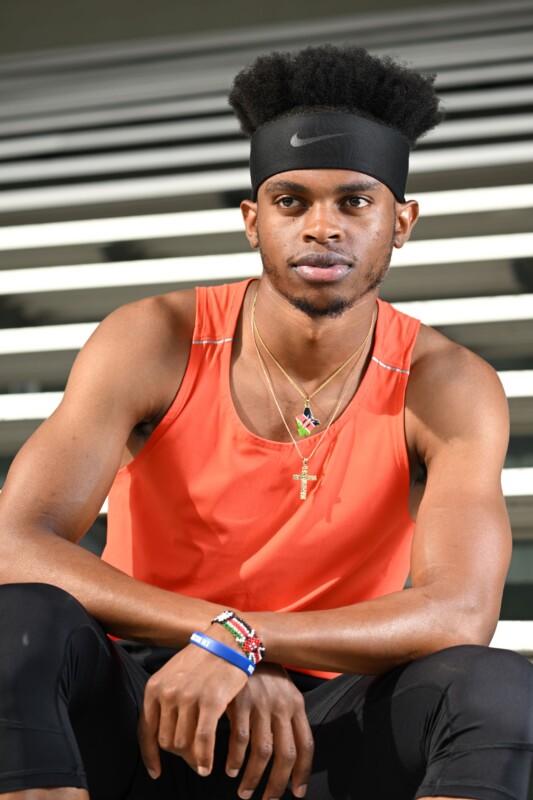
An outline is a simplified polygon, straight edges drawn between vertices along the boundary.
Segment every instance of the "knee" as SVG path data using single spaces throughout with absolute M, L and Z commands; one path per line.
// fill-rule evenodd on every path
M 533 706 L 533 666 L 522 656 L 512 651 L 473 645 L 465 645 L 444 650 L 434 655 L 438 675 L 447 695 L 450 709 L 463 720 L 469 719 L 473 727 L 490 721 L 499 731 L 499 738 L 503 740 L 533 740 L 533 719 L 530 711 Z
M 0 585 L 0 652 L 9 653 L 11 663 L 20 663 L 39 658 L 48 650 L 54 642 L 65 641 L 74 630 L 91 619 L 76 599 L 61 589 L 52 585 L 36 583 Z

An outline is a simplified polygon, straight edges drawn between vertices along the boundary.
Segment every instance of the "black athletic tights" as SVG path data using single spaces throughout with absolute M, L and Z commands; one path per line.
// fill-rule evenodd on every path
M 427 796 L 463 797 L 484 800 L 526 800 L 533 739 L 533 667 L 523 657 L 511 652 L 474 646 L 449 648 L 378 677 L 343 676 L 304 693 L 317 748 L 308 793 L 309 800 L 411 800 Z M 136 738 L 137 715 L 147 675 L 134 658 L 110 640 L 76 600 L 55 587 L 39 584 L 0 586 L 0 793 L 34 787 L 68 786 L 88 788 L 92 800 L 188 800 L 236 798 L 238 779 L 229 779 L 223 772 L 227 743 L 227 719 L 220 721 L 215 768 L 209 778 L 201 778 L 179 758 L 163 752 L 163 777 L 152 782 L 141 763 Z

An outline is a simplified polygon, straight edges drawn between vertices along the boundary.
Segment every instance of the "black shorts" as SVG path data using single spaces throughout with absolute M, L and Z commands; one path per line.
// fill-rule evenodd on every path
M 512 652 L 475 646 L 449 648 L 377 677 L 346 675 L 324 683 L 291 673 L 303 693 L 315 740 L 315 757 L 307 797 L 311 800 L 408 800 L 429 796 L 477 798 L 481 800 L 526 800 L 533 744 L 533 668 L 526 659 Z M 136 646 L 133 653 L 111 641 L 76 600 L 55 587 L 38 584 L 0 586 L 0 793 L 38 787 L 67 786 L 88 788 L 92 800 L 227 800 L 235 798 L 239 780 L 225 776 L 228 724 L 225 716 L 220 722 L 213 773 L 205 779 L 198 776 L 181 758 L 162 752 L 163 775 L 154 782 L 148 776 L 140 758 L 136 735 L 137 719 L 149 671 L 158 668 L 174 651 Z

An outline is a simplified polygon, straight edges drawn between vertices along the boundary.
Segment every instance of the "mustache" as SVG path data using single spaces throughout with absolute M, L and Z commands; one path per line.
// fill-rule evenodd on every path
M 326 268 L 340 264 L 348 266 L 353 266 L 354 260 L 348 258 L 342 254 L 329 251 L 322 253 L 309 253 L 290 260 L 289 263 L 293 266 L 299 266 L 303 265 L 321 268 Z

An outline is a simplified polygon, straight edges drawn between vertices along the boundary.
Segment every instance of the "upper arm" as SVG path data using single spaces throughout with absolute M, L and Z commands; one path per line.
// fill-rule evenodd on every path
M 188 350 L 185 345 L 179 348 L 180 334 L 185 344 L 187 336 L 176 324 L 162 297 L 120 308 L 100 325 L 76 359 L 61 404 L 33 435 L 18 454 L 9 473 L 1 498 L 2 529 L 8 531 L 37 523 L 71 540 L 79 539 L 95 519 L 111 485 L 132 429 L 140 422 L 152 418 L 171 403 L 187 360 Z
M 427 472 L 426 486 L 417 517 L 412 553 L 411 578 L 414 587 L 427 587 L 456 605 L 458 627 L 463 620 L 473 641 L 489 641 L 498 617 L 502 592 L 511 552 L 511 534 L 501 483 L 501 472 L 507 448 L 509 427 L 507 402 L 500 381 L 491 367 L 469 351 L 448 342 L 422 358 L 414 371 L 414 381 L 408 390 L 409 425 L 418 457 L 424 462 Z

